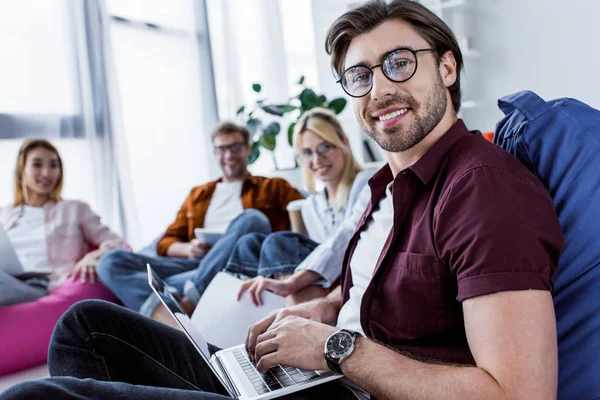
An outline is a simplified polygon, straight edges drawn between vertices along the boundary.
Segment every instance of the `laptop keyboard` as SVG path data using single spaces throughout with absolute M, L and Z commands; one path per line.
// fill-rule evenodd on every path
M 319 376 L 315 371 L 309 371 L 303 370 L 293 367 L 277 365 L 270 368 L 265 374 L 261 374 L 256 368 L 254 363 L 250 361 L 245 351 L 241 349 L 234 349 L 233 353 L 236 359 L 244 371 L 247 377 L 259 395 L 282 388 L 305 382 L 313 379 Z

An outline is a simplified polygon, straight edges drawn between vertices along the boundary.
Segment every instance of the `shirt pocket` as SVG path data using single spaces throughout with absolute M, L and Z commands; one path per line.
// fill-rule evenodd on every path
M 386 273 L 381 278 L 375 296 L 378 301 L 374 302 L 372 309 L 374 315 L 379 316 L 374 322 L 390 336 L 400 339 L 414 339 L 443 330 L 445 326 L 444 311 L 442 299 L 441 264 L 437 256 L 412 253 L 395 253 L 389 261 Z

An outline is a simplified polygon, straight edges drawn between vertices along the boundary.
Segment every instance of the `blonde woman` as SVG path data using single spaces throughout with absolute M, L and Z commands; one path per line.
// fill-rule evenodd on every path
M 305 288 L 303 294 L 287 300 L 289 304 L 324 295 L 326 291 L 316 286 L 305 289 L 329 274 L 320 270 L 297 268 L 319 245 L 335 235 L 344 220 L 349 219 L 352 209 L 371 174 L 363 171 L 351 152 L 348 139 L 335 115 L 328 110 L 317 108 L 305 113 L 296 125 L 294 133 L 294 146 L 303 170 L 306 185 L 312 194 L 302 204 L 301 212 L 307 235 L 293 232 L 279 232 L 268 235 L 256 234 L 249 234 L 240 238 L 225 268 L 227 272 L 254 277 L 243 284 L 239 293 L 240 297 L 247 289 L 254 304 L 261 305 L 261 292 L 267 289 L 284 296 L 292 295 Z M 338 274 L 342 263 L 338 265 L 320 265 L 321 268 L 333 268 Z M 315 190 L 317 181 L 321 181 L 325 188 L 319 192 Z M 344 246 L 340 246 L 338 253 L 343 254 Z
M 127 247 L 122 239 L 101 223 L 100 219 L 84 202 L 63 200 L 61 196 L 64 178 L 63 163 L 57 149 L 46 140 L 29 140 L 22 145 L 17 158 L 14 187 L 15 197 L 12 205 L 0 208 L 0 225 L 5 231 L 20 261 L 22 271 L 10 274 L 0 269 L 0 335 L 0 375 L 16 371 L 45 361 L 49 339 L 54 325 L 62 313 L 75 302 L 87 298 L 114 299 L 111 293 L 99 283 L 94 284 L 96 280 L 95 267 L 97 260 L 110 249 Z

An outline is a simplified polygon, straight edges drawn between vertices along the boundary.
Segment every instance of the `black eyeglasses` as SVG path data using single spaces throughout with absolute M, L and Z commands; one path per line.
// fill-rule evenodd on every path
M 416 72 L 418 63 L 417 58 L 417 53 L 427 51 L 435 51 L 431 48 L 414 50 L 407 48 L 399 48 L 386 53 L 382 58 L 382 63 L 371 67 L 360 65 L 353 66 L 346 69 L 337 83 L 341 83 L 342 88 L 349 96 L 358 98 L 367 95 L 372 90 L 373 84 L 373 68 L 381 67 L 383 74 L 389 79 L 394 82 L 404 82 L 412 78 Z
M 302 149 L 297 155 L 299 161 L 304 163 L 308 163 L 312 160 L 315 153 L 322 157 L 328 158 L 336 147 L 332 144 L 328 142 L 323 142 L 317 146 L 314 153 L 311 149 Z
M 248 145 L 244 142 L 237 142 L 227 145 L 218 146 L 214 146 L 214 153 L 218 155 L 222 155 L 223 154 L 228 150 L 229 150 L 234 154 L 238 154 L 242 152 L 247 146 Z

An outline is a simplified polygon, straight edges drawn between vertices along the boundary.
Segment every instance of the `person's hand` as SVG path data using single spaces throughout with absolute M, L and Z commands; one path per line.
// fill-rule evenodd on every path
M 188 257 L 194 259 L 203 257 L 209 251 L 211 247 L 209 244 L 201 242 L 200 240 L 196 239 L 192 239 L 189 243 L 188 253 Z
M 337 316 L 337 309 L 325 298 L 272 311 L 265 318 L 249 327 L 245 345 L 248 355 L 254 359 L 257 342 L 259 337 L 273 327 L 275 327 L 287 317 L 292 316 L 298 317 L 302 319 L 315 321 L 321 323 L 334 323 Z M 322 354 L 323 348 L 320 349 Z
M 327 338 L 338 330 L 335 327 L 296 316 L 288 316 L 283 319 L 272 324 L 270 328 L 258 337 L 253 358 L 257 363 L 256 367 L 261 373 L 265 373 L 270 367 L 278 364 L 290 366 L 307 370 L 327 370 L 328 366 L 324 357 L 324 348 Z
M 79 275 L 80 279 L 80 283 L 85 283 L 87 279 L 94 285 L 97 279 L 96 270 L 96 266 L 98 258 L 95 254 L 88 253 L 76 264 L 67 276 L 67 277 L 73 281 L 75 281 Z
M 259 276 L 243 282 L 237 295 L 237 300 L 239 301 L 246 290 L 253 304 L 256 306 L 262 306 L 262 298 L 261 294 L 265 289 L 281 296 L 286 296 L 293 293 L 293 286 L 290 280 L 283 280 L 271 279 Z

